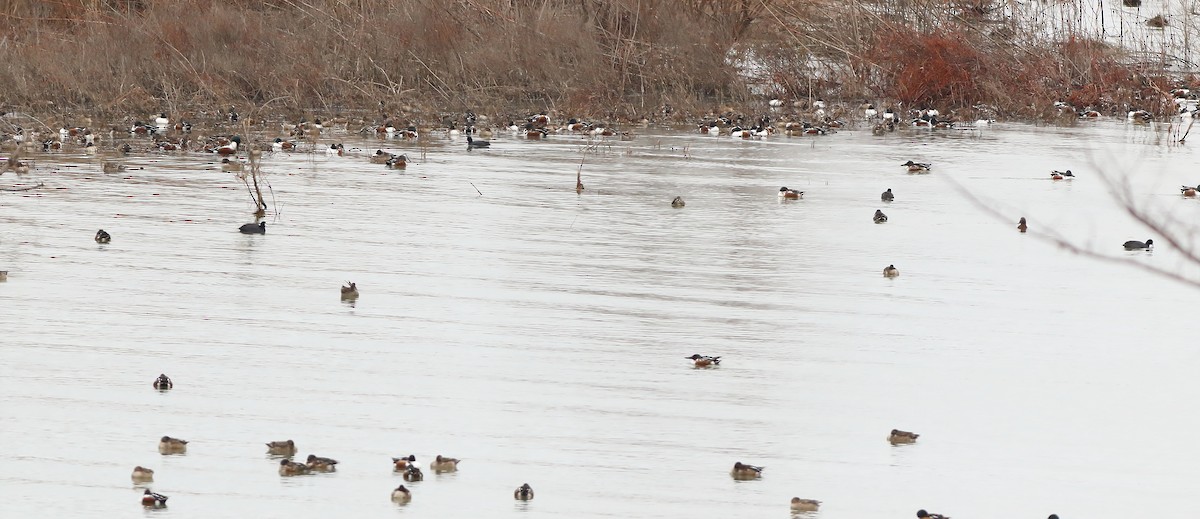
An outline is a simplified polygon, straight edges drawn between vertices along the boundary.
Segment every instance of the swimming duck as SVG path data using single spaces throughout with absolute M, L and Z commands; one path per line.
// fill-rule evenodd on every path
M 355 282 L 349 282 L 348 286 L 341 286 L 341 298 L 344 300 L 353 299 L 357 299 L 359 295 Z
M 160 440 L 158 447 L 159 452 L 163 454 L 178 453 L 186 453 L 188 441 L 167 436 L 163 436 Z
M 308 474 L 311 472 L 311 468 L 307 465 L 302 463 L 292 461 L 288 459 L 281 459 L 278 472 L 280 476 L 291 476 Z
M 296 147 L 295 143 L 289 141 L 285 141 L 284 139 L 277 137 L 272 144 L 272 149 L 275 151 L 293 151 Z
M 923 509 L 917 511 L 917 517 L 920 519 L 950 519 L 949 517 L 939 514 L 933 514 L 926 511 Z
M 391 497 L 392 500 L 398 502 L 407 502 L 411 500 L 411 493 L 404 485 L 400 485 L 392 492 Z
M 1025 233 L 1028 227 L 1027 222 L 1025 217 L 1021 217 L 1017 226 L 1018 232 Z
M 731 475 L 736 479 L 755 479 L 759 478 L 764 467 L 744 464 L 740 461 L 735 463 L 731 471 Z
M 398 472 L 406 470 L 408 466 L 415 463 L 416 459 L 415 455 L 410 454 L 408 457 L 392 458 L 394 465 L 394 471 Z
M 778 196 L 784 199 L 798 199 L 803 198 L 804 192 L 791 189 L 785 187 L 781 187 L 778 192 Z
M 456 471 L 460 460 L 454 458 L 444 457 L 440 455 L 437 455 L 434 461 L 430 463 L 430 468 L 437 472 L 443 472 Z
M 675 208 L 681 208 L 685 206 L 684 200 L 680 196 L 676 196 L 671 202 L 671 206 Z
M 153 482 L 154 470 L 140 466 L 136 466 L 133 470 L 131 476 L 132 481 L 140 483 L 149 482 Z
M 891 188 L 889 188 L 881 194 L 881 201 L 888 202 L 892 202 L 894 199 L 894 195 Z
M 928 172 L 931 168 L 931 164 L 927 163 L 918 163 L 910 160 L 901 165 L 907 167 L 909 172 Z
M 899 276 L 899 272 L 897 268 L 893 265 L 889 265 L 883 269 L 883 276 L 889 278 L 893 278 Z
M 236 160 L 231 160 L 228 158 L 223 158 L 221 164 L 221 168 L 223 171 L 234 172 L 241 172 L 244 168 L 244 164 Z
M 150 489 L 145 489 L 142 499 L 142 505 L 148 507 L 166 507 L 167 496 L 152 492 Z
M 311 470 L 328 472 L 332 472 L 336 470 L 336 466 L 339 462 L 333 459 L 318 456 L 311 454 L 306 458 L 307 465 Z
M 469 136 L 467 138 L 468 147 L 468 151 L 474 148 L 481 148 L 490 147 L 490 142 L 485 140 L 476 140 Z
M 268 449 L 268 453 L 272 454 L 287 455 L 293 455 L 297 450 L 293 440 L 289 439 L 284 441 L 274 441 L 266 443 Z
M 42 142 L 43 150 L 44 151 L 60 150 L 62 146 L 62 142 L 58 140 L 48 139 Z
M 398 136 L 405 139 L 416 139 L 420 136 L 416 127 L 410 125 L 404 129 L 397 132 Z
M 233 136 L 228 143 L 219 146 L 213 149 L 213 152 L 222 155 L 233 155 L 237 153 L 241 140 L 240 136 Z
M 169 125 L 169 120 L 165 113 L 160 113 L 158 117 L 155 120 L 155 125 L 161 130 L 166 130 Z
M 343 143 L 335 143 L 337 144 L 332 144 L 325 150 L 327 156 L 343 156 L 345 153 L 345 149 Z
M 1148 250 L 1152 248 L 1153 240 L 1149 239 L 1144 242 L 1131 240 L 1124 243 L 1123 246 L 1126 250 Z
M 164 374 L 160 374 L 153 383 L 153 388 L 162 391 L 169 390 L 173 388 L 173 383 L 169 377 Z
M 1182 195 L 1186 197 L 1194 197 L 1197 195 L 1197 191 L 1200 187 L 1182 186 L 1181 191 Z
M 534 491 L 528 483 L 526 483 L 514 490 L 514 499 L 519 500 L 526 501 L 534 499 Z
M 548 136 L 549 132 L 545 127 L 534 127 L 532 123 L 527 123 L 524 132 L 527 139 L 534 140 L 538 140 Z
M 149 126 L 145 124 L 140 121 L 135 121 L 135 122 L 129 131 L 129 133 L 137 135 L 146 135 L 153 132 L 153 129 Z
M 877 224 L 881 224 L 887 222 L 888 218 L 882 211 L 877 209 L 873 217 L 873 221 Z
M 1148 112 L 1144 110 L 1137 110 L 1128 112 L 1127 119 L 1132 122 L 1136 124 L 1144 124 L 1150 122 L 1152 119 L 1152 115 Z
M 798 497 L 792 497 L 790 504 L 791 511 L 804 512 L 811 512 L 819 510 L 820 501 L 809 499 L 802 499 Z
M 730 131 L 730 136 L 733 138 L 740 138 L 747 139 L 751 137 L 752 135 L 750 130 L 746 130 L 739 126 L 734 126 Z
M 105 173 L 116 173 L 127 170 L 126 166 L 117 162 L 105 161 L 102 164 L 102 171 Z
M 8 273 L 8 271 L 0 271 L 0 282 L 2 282 L 7 281 Z
M 30 172 L 30 166 L 28 162 L 22 161 L 18 159 L 13 158 L 9 158 L 6 162 L 6 166 L 11 169 L 18 174 L 24 174 Z M 1 173 L 4 170 L 0 170 Z
M 424 475 L 420 468 L 415 464 L 409 464 L 406 468 L 402 476 L 405 481 L 414 482 L 424 480 Z
M 371 155 L 370 162 L 376 164 L 385 164 L 391 160 L 394 155 L 390 153 L 387 153 L 380 149 L 378 149 L 375 153 Z
M 528 120 L 529 120 L 530 124 L 534 125 L 538 127 L 544 127 L 550 124 L 550 119 L 545 111 L 537 114 L 531 115 Z
M 893 429 L 890 433 L 887 439 L 892 445 L 901 444 L 909 444 L 914 443 L 920 435 L 915 433 Z
M 718 366 L 720 363 L 720 356 L 704 356 L 697 354 L 693 355 L 684 359 L 693 360 L 695 367 L 701 368 L 714 366 Z
M 1056 170 L 1051 172 L 1051 178 L 1054 180 L 1072 179 L 1075 177 L 1071 170 L 1061 171 Z
M 391 157 L 385 164 L 388 168 L 393 169 L 406 169 L 407 163 L 407 158 L 405 154 L 401 154 L 397 155 L 392 155 Z
M 869 103 L 864 111 L 864 118 L 869 120 L 878 116 L 878 112 L 874 106 Z
M 259 222 L 258 224 L 250 223 L 244 224 L 239 228 L 239 232 L 246 234 L 265 234 L 266 228 L 265 222 Z
M 111 242 L 111 235 L 102 229 L 99 229 L 95 235 L 94 239 L 96 243 L 102 244 L 106 244 Z
M 719 135 L 720 131 L 720 127 L 714 122 L 703 122 L 698 124 L 698 129 L 701 134 Z

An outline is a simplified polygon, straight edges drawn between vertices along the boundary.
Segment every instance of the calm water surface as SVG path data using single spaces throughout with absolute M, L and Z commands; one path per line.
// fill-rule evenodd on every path
M 1116 210 L 1097 166 L 1130 181 L 1135 198 L 1191 223 L 1200 218 L 1200 202 L 1179 197 L 1178 185 L 1200 183 L 1194 148 L 1157 145 L 1153 129 L 1102 121 L 1070 129 L 1001 125 L 981 132 L 901 132 L 881 138 L 856 130 L 822 138 L 780 138 L 751 142 L 664 131 L 588 149 L 573 136 L 532 143 L 500 134 L 489 150 L 466 152 L 464 142 L 434 137 L 429 148 L 332 136 L 362 150 L 352 157 L 269 153 L 264 160 L 278 211 L 264 236 L 240 235 L 253 207 L 239 181 L 200 154 L 131 156 L 124 174 L 101 174 L 98 158 L 64 153 L 35 156 L 37 169 L 19 181 L 7 173 L 0 184 L 43 181 L 44 190 L 0 194 L 0 270 L 10 270 L 0 300 L 1 517 L 363 517 L 788 518 L 790 497 L 822 499 L 821 518 L 911 518 L 919 507 L 960 518 L 1121 517 L 1195 517 L 1199 454 L 1194 447 L 1197 348 L 1191 318 L 1200 292 L 1134 268 L 1075 256 L 1037 237 L 1050 229 L 1116 256 L 1174 269 L 1181 256 L 1164 244 L 1152 253 L 1125 254 L 1121 242 L 1156 237 Z M 390 457 L 414 453 L 423 463 L 438 454 L 464 458 L 459 472 L 411 484 L 412 504 L 395 506 Z M 291 438 L 300 451 L 341 460 L 336 474 L 281 479 L 262 443 Z M 169 509 L 144 511 L 128 475 L 135 464 L 156 469 L 155 491 L 171 496 Z M 410 154 L 408 171 L 389 171 L 365 158 L 377 147 Z M 727 473 L 736 460 L 767 466 L 761 481 L 735 482 Z M 163 456 L 155 448 L 162 434 L 191 440 L 187 455 Z M 884 439 L 893 427 L 922 433 L 916 445 L 892 447 Z M 956 188 L 961 185 L 1010 217 L 1000 221 L 973 205 Z M 339 302 L 337 287 L 351 279 L 363 293 L 355 307 Z M 720 369 L 695 370 L 683 356 L 722 355 Z M 909 159 L 935 163 L 931 175 L 908 175 L 899 164 Z M 510 492 L 526 481 L 538 492 L 534 502 L 515 503 Z M 775 196 L 781 184 L 808 192 L 804 200 L 782 203 Z M 159 394 L 149 384 L 160 371 L 175 379 L 175 390 Z M 1079 179 L 1052 183 L 1048 171 L 1068 167 Z M 114 235 L 109 246 L 92 242 L 98 227 Z M 897 201 L 882 208 L 878 194 L 892 187 Z M 1031 219 L 1028 236 L 1014 230 L 1019 215 Z M 880 206 L 892 219 L 876 226 L 870 216 Z M 572 189 L 582 159 L 585 192 Z M 903 272 L 896 280 L 880 276 L 889 263 Z

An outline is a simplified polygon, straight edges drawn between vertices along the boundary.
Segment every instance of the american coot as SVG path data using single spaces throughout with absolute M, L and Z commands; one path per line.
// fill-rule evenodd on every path
M 671 202 L 671 206 L 675 208 L 681 208 L 685 206 L 685 201 L 680 196 L 676 196 Z
M 1026 219 L 1025 217 L 1021 217 L 1017 226 L 1019 232 L 1024 233 L 1026 232 L 1028 227 L 1027 224 Z
M 798 199 L 803 198 L 804 192 L 784 187 L 781 187 L 778 192 L 778 196 L 785 199 Z
M 881 194 L 881 201 L 888 202 L 892 202 L 894 199 L 894 195 L 890 188 Z
M 265 222 L 260 222 L 256 224 L 254 223 L 249 223 L 242 225 L 239 229 L 240 232 L 244 234 L 265 234 L 266 230 L 266 226 Z
M 469 136 L 467 138 L 468 150 L 475 148 L 481 148 L 490 147 L 490 142 L 485 140 L 476 140 Z
M 882 211 L 877 209 L 873 217 L 874 223 L 879 224 L 887 222 L 888 218 Z
M 106 244 L 111 242 L 111 235 L 102 229 L 96 233 L 94 240 L 98 243 L 102 244 Z
M 1153 240 L 1149 239 L 1144 242 L 1131 240 L 1124 243 L 1123 246 L 1126 250 L 1141 250 L 1145 249 L 1147 250 L 1152 248 Z
M 928 172 L 931 168 L 931 164 L 927 163 L 918 163 L 910 160 L 905 163 L 901 166 L 906 166 L 910 172 Z

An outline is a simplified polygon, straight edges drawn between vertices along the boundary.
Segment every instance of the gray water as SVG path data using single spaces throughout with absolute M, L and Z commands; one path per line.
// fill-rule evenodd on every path
M 18 180 L 6 173 L 0 184 L 45 182 L 39 191 L 0 193 L 0 300 L 1 517 L 363 517 L 788 518 L 791 496 L 823 500 L 822 518 L 912 517 L 918 508 L 962 518 L 1193 517 L 1199 454 L 1192 448 L 1198 359 L 1190 317 L 1200 292 L 1132 266 L 1075 256 L 1044 239 L 1048 230 L 1118 258 L 1173 270 L 1186 267 L 1164 242 L 1153 253 L 1124 253 L 1121 242 L 1157 237 L 1118 210 L 1098 169 L 1128 181 L 1137 200 L 1172 211 L 1185 225 L 1200 218 L 1200 201 L 1179 197 L 1178 185 L 1200 183 L 1194 148 L 1159 144 L 1153 128 L 1102 121 L 1069 129 L 1003 124 L 978 132 L 842 132 L 833 136 L 742 141 L 676 132 L 654 132 L 593 147 L 566 135 L 536 143 L 498 134 L 491 149 L 467 152 L 462 141 L 430 136 L 427 147 L 326 135 L 362 150 L 347 157 L 276 153 L 263 157 L 274 200 L 265 237 L 236 233 L 253 208 L 241 183 L 202 154 L 156 154 L 124 158 L 131 171 L 103 175 L 99 158 L 65 152 L 35 156 L 35 171 Z M 389 458 L 413 453 L 423 465 L 437 454 L 464 458 L 459 471 L 412 483 L 413 502 L 399 507 L 388 499 L 400 480 Z M 262 443 L 291 438 L 300 451 L 341 460 L 337 473 L 283 479 Z M 153 490 L 170 496 L 168 509 L 145 511 L 128 475 L 136 464 L 157 470 Z M 374 148 L 409 153 L 409 169 L 398 173 L 367 161 Z M 767 466 L 761 481 L 733 481 L 728 472 L 735 461 Z M 155 446 L 162 434 L 190 440 L 187 455 L 161 456 Z M 893 427 L 921 433 L 915 445 L 893 447 L 884 439 Z M 685 355 L 722 355 L 718 369 L 694 370 Z M 339 301 L 338 286 L 355 281 L 363 294 L 354 306 Z M 931 175 L 908 175 L 899 164 L 909 159 L 934 163 Z M 514 502 L 511 491 L 527 481 L 538 493 L 531 503 Z M 150 384 L 161 371 L 175 379 L 175 390 L 159 394 Z M 780 185 L 807 191 L 804 200 L 780 202 Z M 1005 215 L 996 219 L 962 194 L 960 186 Z M 1052 182 L 1049 169 L 1075 170 L 1077 180 Z M 113 234 L 111 245 L 93 243 L 99 227 Z M 882 206 L 878 194 L 892 187 L 897 201 Z M 887 225 L 871 223 L 877 207 L 891 216 Z M 1019 216 L 1029 217 L 1030 234 L 1014 230 Z M 881 277 L 888 263 L 900 268 L 900 278 Z M 581 161 L 584 193 L 573 191 Z

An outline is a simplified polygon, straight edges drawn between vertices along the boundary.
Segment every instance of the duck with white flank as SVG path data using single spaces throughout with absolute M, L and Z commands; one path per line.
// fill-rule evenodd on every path
M 922 172 L 928 172 L 931 168 L 931 164 L 927 163 L 920 163 L 910 160 L 905 163 L 900 165 L 907 167 L 909 172 L 919 173 Z
M 803 198 L 804 192 L 792 189 L 785 187 L 781 187 L 778 192 L 778 196 L 784 199 L 799 199 Z
M 165 507 L 168 497 L 164 495 L 152 492 L 150 489 L 146 489 L 141 500 L 143 506 L 150 507 Z
M 1063 171 L 1059 171 L 1055 170 L 1051 172 L 1051 176 L 1052 180 L 1062 180 L 1066 179 L 1069 180 L 1074 178 L 1075 176 L 1070 169 Z
M 714 367 L 720 365 L 720 356 L 703 356 L 698 354 L 694 354 L 689 357 L 685 357 L 685 359 L 692 360 L 695 367 L 700 368 Z

